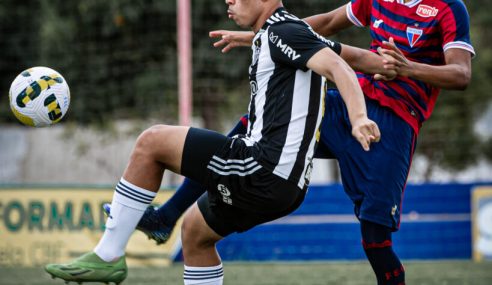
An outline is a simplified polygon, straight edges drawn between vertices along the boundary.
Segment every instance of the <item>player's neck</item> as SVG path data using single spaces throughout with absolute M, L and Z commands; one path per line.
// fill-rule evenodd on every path
M 281 1 L 277 3 L 271 3 L 275 4 L 268 7 L 264 10 L 262 14 L 259 18 L 255 25 L 252 26 L 252 30 L 256 33 L 258 32 L 270 16 L 279 8 L 283 7 L 283 5 Z

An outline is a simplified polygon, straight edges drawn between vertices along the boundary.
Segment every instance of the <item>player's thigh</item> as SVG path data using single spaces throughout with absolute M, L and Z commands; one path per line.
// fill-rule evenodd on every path
M 351 129 L 350 122 L 346 108 L 346 106 L 338 90 L 334 89 L 329 89 L 326 94 L 325 99 L 325 109 L 321 127 L 320 140 L 314 156 L 316 158 L 336 158 L 338 153 L 344 150 L 347 144 L 354 140 L 351 134 Z
M 174 172 L 182 174 L 203 184 L 207 164 L 213 155 L 218 152 L 227 141 L 225 136 L 216 132 L 204 129 L 192 128 L 181 126 L 159 125 L 154 125 L 143 132 L 139 137 L 137 141 L 137 145 L 134 151 L 137 155 L 148 157 L 161 163 L 168 169 Z M 235 132 L 241 133 L 246 129 L 247 116 L 243 116 L 236 127 L 230 135 L 235 135 Z
M 371 150 L 367 152 L 363 150 L 357 141 L 353 140 L 341 151 L 337 153 L 343 183 L 345 191 L 354 202 L 356 207 L 356 213 L 359 218 L 397 229 L 399 224 L 403 192 L 408 178 L 415 145 L 415 135 L 412 128 L 405 122 L 388 109 L 381 107 L 373 102 L 368 102 L 368 112 L 378 124 L 382 134 L 380 142 L 371 145 Z
M 181 174 L 197 182 L 206 187 L 209 179 L 209 172 L 208 168 L 213 156 L 217 154 L 222 150 L 230 145 L 233 139 L 211 130 L 195 128 L 190 128 L 186 136 L 182 152 L 181 165 Z
M 402 196 L 410 168 L 412 156 L 412 140 L 404 140 L 403 138 L 394 140 L 391 139 L 390 131 L 387 131 L 384 139 L 382 138 L 380 142 L 371 146 L 370 152 L 365 152 L 357 142 L 348 145 L 345 152 L 338 155 L 340 170 L 345 191 L 354 202 L 360 206 L 360 217 L 371 215 L 372 217 L 367 220 L 381 223 L 373 217 L 383 217 L 386 225 L 391 226 L 398 222 L 399 216 L 395 212 L 400 210 Z M 389 214 L 393 211 L 393 217 Z

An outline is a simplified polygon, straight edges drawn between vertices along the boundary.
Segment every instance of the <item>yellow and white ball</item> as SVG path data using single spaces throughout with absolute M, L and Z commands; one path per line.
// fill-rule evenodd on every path
M 10 106 L 17 119 L 24 124 L 35 127 L 45 127 L 57 123 L 64 117 L 68 110 L 70 103 L 70 91 L 67 83 L 61 74 L 54 70 L 47 67 L 33 67 L 24 71 L 17 76 L 11 85 L 9 93 L 10 102 Z

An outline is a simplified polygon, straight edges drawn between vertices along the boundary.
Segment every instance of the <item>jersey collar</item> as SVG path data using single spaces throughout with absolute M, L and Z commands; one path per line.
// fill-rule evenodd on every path
M 407 2 L 406 4 L 404 0 L 397 0 L 397 3 L 402 4 L 410 8 L 414 7 L 422 1 L 423 0 L 413 0 L 409 2 Z
M 284 14 L 287 13 L 284 7 L 278 7 L 274 12 L 266 21 L 264 25 L 262 26 L 261 30 L 265 30 L 271 25 L 282 20 L 286 20 L 284 18 Z

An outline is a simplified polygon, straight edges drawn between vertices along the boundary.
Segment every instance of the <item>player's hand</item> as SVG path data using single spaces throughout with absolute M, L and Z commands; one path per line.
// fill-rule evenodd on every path
M 410 76 L 412 68 L 414 63 L 406 58 L 402 51 L 398 48 L 394 42 L 394 38 L 390 37 L 389 41 L 383 41 L 382 44 L 383 47 L 378 49 L 378 53 L 386 58 L 383 61 L 385 68 L 387 67 L 391 69 L 396 69 L 398 75 L 405 76 Z
M 209 38 L 221 38 L 212 45 L 217 48 L 223 47 L 221 51 L 224 53 L 226 53 L 236 47 L 240 47 L 242 46 L 249 47 L 252 45 L 252 41 L 254 37 L 254 32 L 237 31 L 219 30 L 209 32 Z
M 389 81 L 395 79 L 398 75 L 398 70 L 396 66 L 391 66 L 387 64 L 385 64 L 384 67 L 385 68 L 385 72 L 384 73 L 380 73 L 374 74 L 374 79 L 376 80 L 380 80 Z
M 377 80 L 383 80 L 387 81 L 392 80 L 398 76 L 399 68 L 400 70 L 400 65 L 398 59 L 394 58 L 393 55 L 388 52 L 389 50 L 379 47 L 377 50 L 380 56 L 383 57 L 383 66 L 386 71 L 384 73 L 376 74 L 374 75 L 374 79 Z M 393 45 L 396 49 L 396 45 L 394 45 L 393 38 L 390 38 L 390 40 L 393 44 Z
M 357 139 L 357 140 L 361 145 L 365 151 L 369 151 L 371 143 L 380 141 L 381 135 L 380 131 L 376 123 L 366 117 L 358 119 L 352 124 L 352 133 L 353 137 Z

